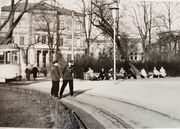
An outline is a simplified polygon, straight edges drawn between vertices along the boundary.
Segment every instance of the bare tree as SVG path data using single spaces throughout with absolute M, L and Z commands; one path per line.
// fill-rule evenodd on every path
M 82 7 L 80 7 L 82 10 L 83 18 L 83 21 L 81 18 L 82 16 L 78 17 L 79 18 L 79 22 L 80 22 L 83 28 L 85 35 L 85 40 L 87 47 L 85 53 L 85 55 L 89 56 L 90 52 L 89 50 L 90 50 L 91 43 L 92 45 L 102 33 L 100 32 L 98 35 L 97 32 L 94 36 L 93 31 L 94 29 L 91 23 L 92 19 L 92 7 L 91 0 L 89 2 L 85 2 L 85 0 L 81 0 L 82 4 Z
M 40 23 L 42 27 L 43 31 L 47 32 L 47 37 L 48 41 L 44 43 L 47 44 L 49 47 L 49 51 L 50 49 L 49 56 L 49 62 L 52 63 L 53 59 L 53 53 L 55 50 L 56 54 L 56 57 L 59 62 L 63 61 L 61 51 L 59 48 L 61 43 L 60 38 L 60 37 L 62 34 L 63 30 L 67 29 L 65 28 L 60 28 L 60 17 L 61 13 L 58 9 L 57 7 L 50 5 L 49 5 L 51 9 L 49 13 L 47 10 L 40 10 L 38 18 L 39 16 L 41 20 L 41 21 L 45 23 L 43 25 Z
M 109 6 L 115 2 L 117 5 L 118 1 L 115 1 L 111 3 L 108 3 L 102 0 L 96 0 L 92 2 L 92 18 L 91 23 L 96 27 L 102 30 L 104 34 L 112 39 L 113 39 L 113 26 L 112 28 L 113 21 L 111 13 L 109 9 Z M 128 43 L 127 36 L 124 36 L 124 33 L 126 32 L 121 32 L 120 29 L 119 30 L 117 26 L 116 30 L 115 43 L 116 41 L 117 47 L 118 49 L 123 58 L 127 64 L 134 72 L 138 77 L 140 75 L 139 71 L 129 60 L 129 58 L 125 50 L 123 43 Z M 119 26 L 119 22 L 120 18 L 117 18 L 116 22 L 118 27 Z
M 137 29 L 139 33 L 139 35 L 142 41 L 142 45 L 145 56 L 145 58 L 147 58 L 149 54 L 150 50 L 151 43 L 152 33 L 152 29 L 153 25 L 152 24 L 154 19 L 152 13 L 152 2 L 143 1 L 139 1 L 141 2 L 137 3 L 135 7 L 133 7 L 133 12 L 134 14 L 132 16 L 132 22 L 133 24 Z
M 175 21 L 180 17 L 176 15 L 176 9 L 178 8 L 179 4 L 179 2 L 164 2 L 165 7 L 166 11 L 166 14 L 164 14 L 160 17 L 163 23 L 164 23 L 164 27 L 169 31 L 172 31 L 172 26 Z
M 11 0 L 11 10 L 7 18 L 0 27 L 0 31 L 10 20 L 9 29 L 5 37 L 0 43 L 1 44 L 7 44 L 11 42 L 12 38 L 13 31 L 16 26 L 23 16 L 24 14 L 27 10 L 28 0 L 25 0 L 25 3 L 23 8 L 21 12 L 17 17 L 15 20 L 15 14 L 16 10 L 22 1 L 23 0 L 17 0 L 19 1 L 15 3 L 15 0 Z
M 11 0 L 11 3 L 10 8 L 11 8 L 7 17 L 0 26 L 0 31 L 4 28 L 7 23 L 9 22 L 9 29 L 4 38 L 1 42 L 0 40 L 0 44 L 6 44 L 11 43 L 12 39 L 12 35 L 15 28 L 25 13 L 30 10 L 37 6 L 37 5 L 42 3 L 44 1 L 41 1 L 33 6 L 28 8 L 28 0 L 18 0 L 16 3 L 15 0 Z M 21 8 L 20 5 L 22 6 L 23 5 L 22 9 L 19 11 L 21 11 L 17 17 L 15 17 L 15 15 L 17 11 L 17 9 Z
M 163 14 L 157 16 L 157 21 L 159 24 L 158 23 L 159 33 L 159 44 L 160 50 L 162 57 L 162 58 L 166 58 L 168 60 L 173 56 L 177 53 L 177 47 L 178 41 L 180 38 L 178 35 L 173 33 L 172 27 L 177 19 L 179 19 L 179 15 L 177 15 L 177 11 L 176 10 L 179 6 L 179 2 L 163 2 L 164 6 L 165 6 Z M 163 50 L 162 51 L 162 46 L 165 49 Z

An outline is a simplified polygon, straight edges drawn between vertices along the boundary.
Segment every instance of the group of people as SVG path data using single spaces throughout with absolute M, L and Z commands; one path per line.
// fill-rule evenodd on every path
M 93 68 L 88 68 L 88 71 L 86 73 L 88 81 L 89 80 L 112 80 L 113 78 L 113 69 L 112 68 L 106 73 L 104 68 L 102 68 L 99 74 L 100 75 L 96 75 L 92 69 Z
M 99 74 L 100 75 L 95 74 L 93 70 L 90 67 L 86 73 L 87 75 L 87 79 L 92 80 L 112 80 L 113 78 L 113 70 L 112 68 L 107 72 L 106 73 L 104 68 L 101 69 L 101 70 Z M 167 75 L 165 70 L 162 65 L 159 71 L 158 71 L 156 67 L 154 67 L 153 72 L 151 72 L 147 73 L 145 69 L 143 68 L 140 70 L 141 78 L 147 78 L 151 77 L 156 78 L 162 77 L 161 78 L 167 77 L 165 76 Z M 130 68 L 129 70 L 125 70 L 122 66 L 119 71 L 119 72 L 116 73 L 117 80 L 118 79 L 125 79 L 132 78 L 136 79 L 136 75 L 134 74 L 132 69 Z
M 25 70 L 26 76 L 26 77 L 29 82 L 30 78 L 32 73 L 33 75 L 34 81 L 37 77 L 37 75 L 39 72 L 38 68 L 34 65 L 32 69 L 31 68 L 29 64 Z
M 72 96 L 74 95 L 73 88 L 73 61 L 68 61 L 68 62 L 65 66 L 59 65 L 57 61 L 54 61 L 52 66 L 51 69 L 51 76 L 52 82 L 51 95 L 60 99 L 61 99 L 65 88 L 68 83 L 69 83 L 70 95 Z M 63 81 L 60 91 L 61 92 L 59 92 L 59 88 L 60 80 L 62 77 Z M 58 94 L 59 93 L 59 97 Z
M 165 70 L 163 66 L 162 65 L 159 71 L 158 71 L 156 67 L 154 67 L 153 72 L 147 73 L 143 67 L 141 70 L 141 77 L 143 78 L 147 78 L 151 77 L 156 78 L 163 78 L 167 76 L 165 75 L 167 75 Z
M 25 70 L 27 80 L 29 81 L 31 77 L 31 73 L 33 76 L 33 78 L 35 81 L 38 75 L 38 73 L 41 74 L 39 73 L 43 73 L 46 78 L 47 74 L 47 70 L 45 66 L 42 66 L 39 70 L 36 66 L 35 64 L 32 68 L 30 65 L 28 65 Z

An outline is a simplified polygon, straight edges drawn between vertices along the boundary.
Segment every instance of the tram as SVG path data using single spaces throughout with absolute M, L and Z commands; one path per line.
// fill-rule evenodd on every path
M 0 45 L 0 82 L 6 82 L 10 80 L 22 79 L 21 78 L 21 73 L 20 56 L 20 49 L 19 49 L 15 47 L 13 46 L 15 45 Z

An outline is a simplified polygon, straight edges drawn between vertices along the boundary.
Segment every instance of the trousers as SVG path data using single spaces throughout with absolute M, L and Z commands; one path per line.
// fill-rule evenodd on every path
M 59 87 L 59 81 L 52 81 L 51 95 L 57 97 L 58 97 Z
M 71 95 L 72 97 L 74 93 L 73 92 L 73 80 L 63 80 L 63 82 L 60 92 L 60 97 L 62 97 L 62 95 L 64 91 L 64 90 L 68 83 L 69 83 L 70 96 Z

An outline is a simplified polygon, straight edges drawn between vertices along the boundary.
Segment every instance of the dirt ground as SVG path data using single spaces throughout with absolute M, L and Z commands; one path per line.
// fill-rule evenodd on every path
M 0 86 L 0 127 L 12 127 L 33 128 L 51 128 L 55 127 L 66 128 L 71 128 L 76 129 L 74 128 L 79 128 L 76 121 L 71 115 L 67 109 L 61 105 L 57 104 L 57 102 L 53 100 L 48 100 L 51 98 L 47 98 L 43 95 L 29 91 L 20 90 L 8 87 L 4 87 Z

